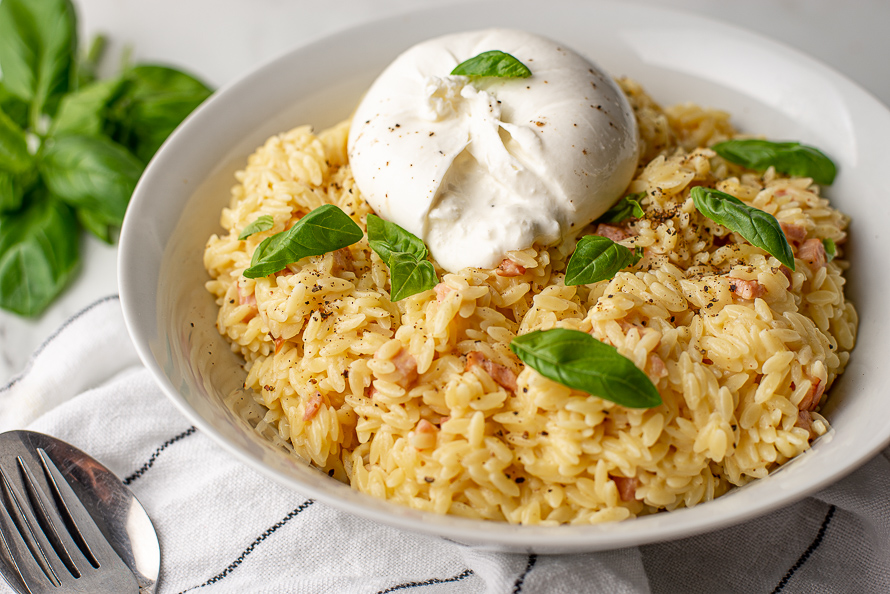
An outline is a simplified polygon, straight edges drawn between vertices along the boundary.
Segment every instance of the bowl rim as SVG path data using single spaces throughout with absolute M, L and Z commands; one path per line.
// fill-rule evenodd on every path
M 332 495 L 319 487 L 276 472 L 238 447 L 189 405 L 167 376 L 149 347 L 151 333 L 144 323 L 144 315 L 131 290 L 138 268 L 132 265 L 140 247 L 131 240 L 138 216 L 127 216 L 122 227 L 118 265 L 122 309 L 126 325 L 140 358 L 164 393 L 185 417 L 237 460 L 277 482 L 340 510 L 400 529 L 476 544 L 489 545 L 503 549 L 547 551 L 548 547 L 566 551 L 595 551 L 681 538 L 726 527 L 763 515 L 801 499 L 851 473 L 890 443 L 890 429 L 885 436 L 876 437 L 845 466 L 832 468 L 792 489 L 778 493 L 755 505 L 736 510 L 727 505 L 719 517 L 699 512 L 720 502 L 723 498 L 696 507 L 672 512 L 675 521 L 665 522 L 659 519 L 665 514 L 645 516 L 622 522 L 579 526 L 563 525 L 555 527 L 527 526 L 441 515 L 420 511 L 407 515 L 396 513 L 403 506 L 364 495 L 374 505 L 358 505 Z M 455 4 L 444 7 L 434 7 L 386 17 L 347 28 L 291 49 L 225 85 L 188 118 L 167 140 L 147 167 L 134 192 L 127 215 L 144 210 L 155 179 L 161 175 L 170 150 L 211 119 L 213 112 L 239 89 L 262 80 L 300 54 L 323 50 L 331 44 L 346 43 L 357 34 L 368 34 L 382 25 L 396 21 L 421 22 L 470 5 Z M 593 6 L 619 12 L 648 12 L 683 19 L 716 28 L 739 40 L 758 44 L 835 83 L 845 96 L 890 121 L 890 112 L 867 91 L 842 74 L 796 49 L 757 33 L 715 19 L 670 8 L 641 5 L 626 5 L 608 0 L 585 2 L 578 0 L 553 0 L 543 3 L 536 0 L 518 0 L 510 5 L 526 8 L 547 5 L 549 11 L 556 4 L 576 9 Z M 481 3 L 489 6 L 504 5 L 502 0 Z

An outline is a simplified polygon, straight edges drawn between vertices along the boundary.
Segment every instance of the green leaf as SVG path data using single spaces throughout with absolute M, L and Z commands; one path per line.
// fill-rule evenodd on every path
M 8 91 L 0 79 L 0 109 L 10 117 L 20 128 L 25 129 L 28 127 L 28 104 Z
M 262 241 L 253 254 L 250 267 L 245 270 L 243 274 L 246 278 L 259 278 L 282 270 L 289 264 L 306 257 L 324 254 L 353 244 L 361 240 L 364 235 L 360 227 L 339 208 L 329 203 L 315 209 L 295 223 L 290 229 L 274 235 Z
M 420 259 L 427 258 L 428 251 L 422 240 L 394 223 L 387 221 L 373 214 L 368 214 L 366 220 L 370 246 L 388 266 L 392 254 L 402 252 L 411 254 Z
M 835 258 L 837 254 L 837 248 L 835 242 L 829 238 L 825 238 L 821 240 L 826 253 L 826 258 L 827 262 L 831 262 Z
M 31 104 L 31 120 L 32 126 L 41 112 L 52 115 L 60 97 L 68 91 L 72 82 L 74 70 L 73 58 L 77 47 L 75 10 L 70 0 L 1 0 L 0 5 L 0 68 L 3 74 L 4 85 L 10 92 Z
M 0 307 L 25 316 L 35 316 L 40 314 L 62 290 L 73 276 L 78 264 L 78 243 L 79 229 L 71 208 L 50 196 L 36 195 L 24 211 L 0 218 Z
M 630 408 L 650 408 L 663 404 L 660 394 L 647 375 L 613 347 L 602 343 L 586 333 L 575 330 L 557 328 L 544 331 L 536 331 L 516 337 L 511 341 L 510 348 L 523 362 L 545 377 L 567 386 Z
M 615 274 L 621 270 L 638 262 L 640 258 L 639 253 L 615 242 L 608 238 L 595 235 L 589 235 L 584 237 L 578 242 L 566 268 L 565 285 L 570 286 L 574 285 L 589 284 L 613 278 Z
M 83 227 L 95 236 L 104 242 L 110 245 L 114 243 L 112 233 L 112 228 L 119 226 L 118 222 L 99 212 L 86 209 L 76 209 L 76 215 L 77 219 Z
M 512 55 L 498 50 L 484 52 L 459 64 L 452 70 L 451 75 L 459 75 L 475 77 L 525 78 L 532 76 L 532 74 L 528 67 Z
M 17 210 L 21 207 L 24 193 L 20 183 L 12 173 L 6 171 L 0 170 L 0 213 L 3 213 Z
M 116 141 L 127 147 L 142 161 L 148 162 L 164 141 L 185 118 L 212 93 L 211 89 L 195 78 L 181 71 L 161 66 L 146 65 L 133 68 L 125 74 L 127 81 L 125 90 L 111 107 L 107 132 Z
M 244 228 L 244 229 L 238 237 L 239 240 L 243 240 L 256 233 L 269 230 L 273 227 L 274 223 L 273 217 L 270 215 L 261 215 L 250 224 Z
M 768 252 L 791 270 L 795 270 L 794 255 L 785 235 L 775 217 L 759 209 L 747 205 L 735 197 L 714 189 L 697 186 L 690 191 L 696 209 L 711 220 L 738 233 L 751 244 Z
M 429 260 L 419 258 L 412 254 L 405 252 L 397 252 L 392 254 L 388 264 L 390 271 L 391 285 L 390 298 L 393 303 L 415 294 L 434 288 L 438 281 L 434 266 Z
M 32 165 L 33 159 L 28 150 L 26 137 L 24 131 L 0 109 L 0 168 L 12 172 L 22 172 L 28 170 Z
M 121 224 L 131 195 L 142 172 L 143 165 L 121 146 L 104 137 L 76 136 L 66 136 L 57 139 L 47 148 L 41 166 L 44 181 L 51 192 L 75 207 L 96 211 L 116 226 Z
M 52 128 L 52 134 L 56 136 L 67 135 L 77 135 L 96 136 L 103 135 L 106 117 L 109 106 L 119 95 L 124 85 L 124 79 L 119 77 L 89 84 L 65 96 L 61 103 Z
M 795 177 L 811 177 L 816 184 L 827 185 L 833 184 L 837 171 L 835 164 L 826 155 L 816 148 L 795 142 L 774 142 L 756 139 L 729 140 L 711 146 L 720 156 L 729 161 L 757 171 L 765 170 L 772 166 L 778 171 Z
M 390 270 L 391 301 L 395 302 L 410 296 L 433 288 L 439 282 L 433 264 L 427 260 L 428 250 L 422 240 L 396 224 L 382 219 L 370 213 L 366 218 L 367 224 L 369 245 L 380 257 Z
M 622 198 L 599 218 L 596 222 L 607 223 L 619 223 L 631 218 L 641 219 L 646 215 L 639 201 L 646 195 L 643 193 L 637 193 L 628 195 Z

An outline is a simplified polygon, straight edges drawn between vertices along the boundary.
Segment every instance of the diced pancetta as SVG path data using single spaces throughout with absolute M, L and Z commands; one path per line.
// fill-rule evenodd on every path
M 626 239 L 633 236 L 626 228 L 604 223 L 600 223 L 595 229 L 594 234 L 600 236 L 608 238 L 616 242 Z
M 391 360 L 395 367 L 396 378 L 395 383 L 402 387 L 407 389 L 416 382 L 418 376 L 416 360 L 406 349 L 402 348 Z
M 516 374 L 506 366 L 490 361 L 484 354 L 478 351 L 473 351 L 467 354 L 467 362 L 466 369 L 468 370 L 476 366 L 480 367 L 498 384 L 507 389 L 515 392 L 517 388 Z
M 827 260 L 825 249 L 821 239 L 816 238 L 812 238 L 805 241 L 800 247 L 797 253 L 797 257 L 805 262 L 814 270 L 826 266 Z
M 729 277 L 730 287 L 730 291 L 742 299 L 751 300 L 761 297 L 767 293 L 766 289 L 760 282 L 753 280 L 747 280 L 731 277 Z
M 638 479 L 634 477 L 630 478 L 618 476 L 610 475 L 609 476 L 615 484 L 617 488 L 622 501 L 632 501 L 636 499 L 636 489 L 638 485 Z
M 496 270 L 496 275 L 504 277 L 514 277 L 523 275 L 526 271 L 526 268 L 507 258 L 504 258 Z
M 456 291 L 457 290 L 442 282 L 439 282 L 434 288 L 436 296 L 437 302 L 441 303 L 446 299 L 448 295 Z
M 305 421 L 311 421 L 320 409 L 323 403 L 323 397 L 317 390 L 310 398 L 306 405 L 304 412 L 303 419 Z
M 795 224 L 781 222 L 780 226 L 787 239 L 790 244 L 798 244 L 805 240 L 807 235 L 807 231 L 803 226 Z

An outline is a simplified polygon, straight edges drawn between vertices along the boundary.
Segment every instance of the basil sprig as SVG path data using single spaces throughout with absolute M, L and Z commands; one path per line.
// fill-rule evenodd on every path
M 589 235 L 582 238 L 578 243 L 568 263 L 564 283 L 569 286 L 594 283 L 603 280 L 611 279 L 619 271 L 638 262 L 642 256 L 641 249 L 632 250 L 606 237 L 594 235 Z
M 628 194 L 622 198 L 599 218 L 596 222 L 607 223 L 619 223 L 631 218 L 641 219 L 646 215 L 639 201 L 646 195 L 644 193 Z
M 363 233 L 360 227 L 336 205 L 326 204 L 313 210 L 294 224 L 289 230 L 283 231 L 265 239 L 258 245 L 252 256 L 251 266 L 243 271 L 245 278 L 259 278 L 282 270 L 289 264 L 310 256 L 321 255 L 354 244 L 362 239 Z
M 177 70 L 156 66 L 125 67 L 117 76 L 96 81 L 103 43 L 100 37 L 85 57 L 79 58 L 75 8 L 70 0 L 0 0 L 0 225 L 0 306 L 21 315 L 39 315 L 64 288 L 77 271 L 79 238 L 83 228 L 111 244 L 114 229 L 120 226 L 133 190 L 145 166 L 167 135 L 212 91 L 201 82 Z
M 823 185 L 833 184 L 837 171 L 835 163 L 817 148 L 794 142 L 775 142 L 757 139 L 739 139 L 718 143 L 711 147 L 724 159 L 751 169 L 762 171 L 772 166 L 778 171 L 792 176 L 812 178 L 814 182 Z
M 556 328 L 543 331 L 536 331 L 514 338 L 510 344 L 511 350 L 526 364 L 545 377 L 567 386 L 630 408 L 651 408 L 661 404 L 662 400 L 657 389 L 646 374 L 635 366 L 633 362 L 618 353 L 616 348 L 605 344 L 586 333 L 575 330 Z
M 428 251 L 422 240 L 396 224 L 382 219 L 370 213 L 367 217 L 368 240 L 371 247 L 390 269 L 391 301 L 395 302 L 415 294 L 434 288 L 438 281 L 433 264 L 427 259 Z
M 490 50 L 482 53 L 459 64 L 451 71 L 450 75 L 460 75 L 474 77 L 525 78 L 530 77 L 532 74 L 529 68 L 512 55 L 498 50 Z
M 836 257 L 837 253 L 837 248 L 835 243 L 832 239 L 828 238 L 822 239 L 822 243 L 826 253 L 826 261 L 830 262 Z
M 261 215 L 251 223 L 244 228 L 238 238 L 239 240 L 243 240 L 256 233 L 269 230 L 273 227 L 274 223 L 273 217 L 270 215 Z
M 697 186 L 690 191 L 696 209 L 705 216 L 719 224 L 738 233 L 751 244 L 768 252 L 791 270 L 795 270 L 793 251 L 778 221 L 771 215 L 759 209 L 747 205 L 735 197 L 711 188 Z

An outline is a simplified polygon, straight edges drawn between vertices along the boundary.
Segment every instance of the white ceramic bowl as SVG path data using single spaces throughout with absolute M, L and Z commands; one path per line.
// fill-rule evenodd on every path
M 393 18 L 340 33 L 282 56 L 214 95 L 174 133 L 149 166 L 136 189 L 124 225 L 120 248 L 119 276 L 124 315 L 140 356 L 174 404 L 203 432 L 244 463 L 303 494 L 340 509 L 391 525 L 495 549 L 546 552 L 594 551 L 682 537 L 740 522 L 801 498 L 851 471 L 890 441 L 890 400 L 884 390 L 890 383 L 890 365 L 883 361 L 888 339 L 886 296 L 890 294 L 890 275 L 884 274 L 890 211 L 885 170 L 890 121 L 887 109 L 844 77 L 796 51 L 759 36 L 700 17 L 657 8 L 588 1 L 550 2 L 469 3 Z M 442 34 L 488 26 L 516 27 L 546 35 L 584 53 L 613 74 L 634 77 L 663 105 L 687 101 L 728 110 L 737 128 L 778 139 L 795 139 L 821 147 L 839 163 L 840 176 L 826 194 L 853 219 L 847 251 L 852 264 L 847 292 L 862 317 L 859 342 L 844 376 L 834 385 L 826 412 L 834 428 L 807 452 L 768 477 L 698 507 L 606 525 L 545 528 L 476 521 L 423 513 L 360 494 L 289 457 L 236 417 L 222 399 L 239 391 L 245 375 L 237 358 L 215 329 L 216 305 L 203 286 L 208 277 L 201 264 L 205 240 L 218 229 L 220 209 L 228 203 L 234 172 L 268 136 L 306 122 L 320 129 L 348 117 L 369 84 L 396 55 L 418 41 Z

